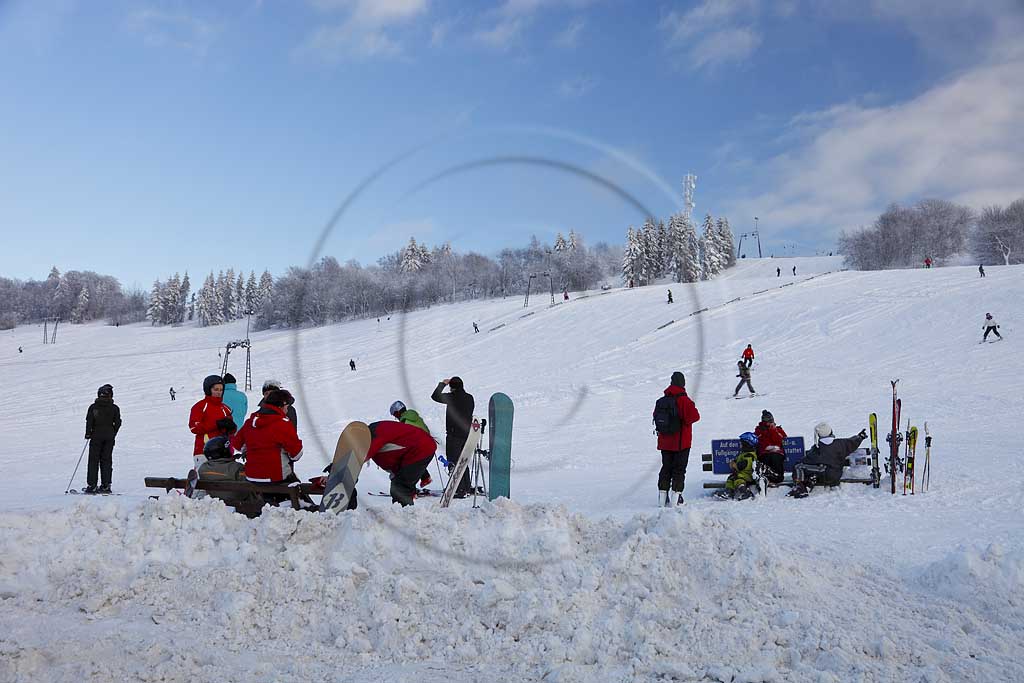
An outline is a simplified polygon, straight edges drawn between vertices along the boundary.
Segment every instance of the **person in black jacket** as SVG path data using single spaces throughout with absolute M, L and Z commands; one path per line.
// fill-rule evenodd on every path
M 801 461 L 795 465 L 794 478 L 798 483 L 793 487 L 788 495 L 797 498 L 806 497 L 815 485 L 832 486 L 839 485 L 848 456 L 855 452 L 867 435 L 865 429 L 850 438 L 835 438 L 831 427 L 823 421 L 815 427 L 815 434 L 818 440 Z
M 86 493 L 111 493 L 112 473 L 112 453 L 116 435 L 122 424 L 118 406 L 113 401 L 113 387 L 108 383 L 98 389 L 97 398 L 87 411 L 85 437 L 89 442 L 89 452 Z M 97 477 L 98 471 L 100 476 L 100 485 L 97 489 Z
M 445 450 L 449 471 L 453 470 L 467 441 L 472 422 L 475 404 L 473 396 L 465 391 L 462 379 L 456 375 L 438 383 L 431 396 L 432 400 L 446 405 L 446 439 Z M 464 498 L 472 491 L 468 467 L 457 487 L 455 497 Z M 442 393 L 446 385 L 449 389 L 449 393 Z

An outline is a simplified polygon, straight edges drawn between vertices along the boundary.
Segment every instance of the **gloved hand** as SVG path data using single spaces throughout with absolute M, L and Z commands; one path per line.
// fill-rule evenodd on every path
M 862 440 L 867 437 L 867 431 L 863 428 L 858 434 L 857 436 Z

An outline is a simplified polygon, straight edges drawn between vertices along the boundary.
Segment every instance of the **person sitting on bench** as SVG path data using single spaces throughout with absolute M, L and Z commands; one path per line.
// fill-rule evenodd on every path
M 865 429 L 850 438 L 835 438 L 832 429 L 828 423 L 822 422 L 815 427 L 816 443 L 805 455 L 802 461 L 794 466 L 794 479 L 797 483 L 787 495 L 797 498 L 806 497 L 815 485 L 836 486 L 840 484 L 843 470 L 848 456 L 857 450 L 867 435 Z
M 207 460 L 198 469 L 199 482 L 242 482 L 246 481 L 244 466 L 236 460 L 228 438 L 224 437 L 214 437 L 205 444 L 203 454 Z M 262 507 L 263 500 L 255 493 L 236 491 L 210 491 L 208 495 L 221 500 L 238 511 L 243 512 L 251 506 Z
M 286 408 L 293 400 L 290 393 L 277 388 L 266 395 L 259 410 L 251 414 L 231 440 L 231 445 L 237 450 L 245 449 L 246 459 L 245 475 L 248 481 L 256 483 L 278 483 L 291 484 L 300 482 L 292 467 L 302 456 L 302 442 L 297 435 L 294 424 L 286 417 Z M 288 495 L 264 494 L 262 498 L 274 506 L 288 499 Z

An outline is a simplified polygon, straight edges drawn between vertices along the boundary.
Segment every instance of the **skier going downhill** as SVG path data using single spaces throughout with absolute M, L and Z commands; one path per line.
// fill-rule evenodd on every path
M 113 388 L 109 383 L 98 388 L 97 397 L 87 412 L 85 437 L 89 442 L 89 454 L 87 476 L 87 486 L 83 493 L 111 493 L 112 473 L 112 452 L 115 442 L 115 437 L 121 426 L 120 408 L 113 402 Z M 97 474 L 100 474 L 100 485 L 97 489 Z
M 734 397 L 737 397 L 740 390 L 745 384 L 749 390 L 751 397 L 756 393 L 751 383 L 751 373 L 749 368 L 743 360 L 737 361 L 738 373 L 736 376 L 740 378 L 740 381 L 734 391 Z
M 998 339 L 1002 339 L 1002 338 L 998 331 L 999 326 L 990 313 L 986 313 L 985 320 L 983 327 L 984 330 L 983 341 L 987 341 L 987 338 L 990 333 L 994 333 Z
M 797 498 L 806 497 L 815 485 L 839 486 L 847 457 L 858 449 L 861 443 L 867 436 L 866 430 L 862 430 L 856 435 L 846 438 L 835 438 L 832 429 L 828 423 L 822 422 L 815 427 L 816 444 L 806 453 L 804 459 L 794 467 L 794 479 L 797 483 L 787 495 Z
M 748 344 L 742 353 L 742 358 L 745 364 L 748 368 L 752 366 L 755 356 L 754 352 L 752 348 L 751 344 Z
M 659 506 L 670 507 L 684 504 L 683 495 L 686 471 L 692 440 L 692 424 L 700 420 L 700 415 L 693 401 L 688 396 L 685 389 L 685 377 L 682 372 L 676 371 L 671 374 L 670 384 L 655 404 L 653 419 L 658 437 L 657 446 L 662 456 L 662 466 L 658 477 Z
M 767 410 L 762 410 L 761 420 L 754 432 L 758 439 L 757 448 L 757 459 L 765 466 L 765 478 L 769 484 L 776 485 L 782 482 L 784 477 L 785 455 L 783 442 L 787 435 L 781 426 L 776 425 L 772 413 Z

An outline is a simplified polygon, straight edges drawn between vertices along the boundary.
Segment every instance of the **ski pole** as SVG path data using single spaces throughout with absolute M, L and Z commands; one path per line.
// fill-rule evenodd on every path
M 90 443 L 91 439 L 87 439 L 84 447 L 83 448 L 71 478 L 68 483 L 65 493 L 67 495 L 70 491 L 71 485 L 79 467 L 84 454 Z

